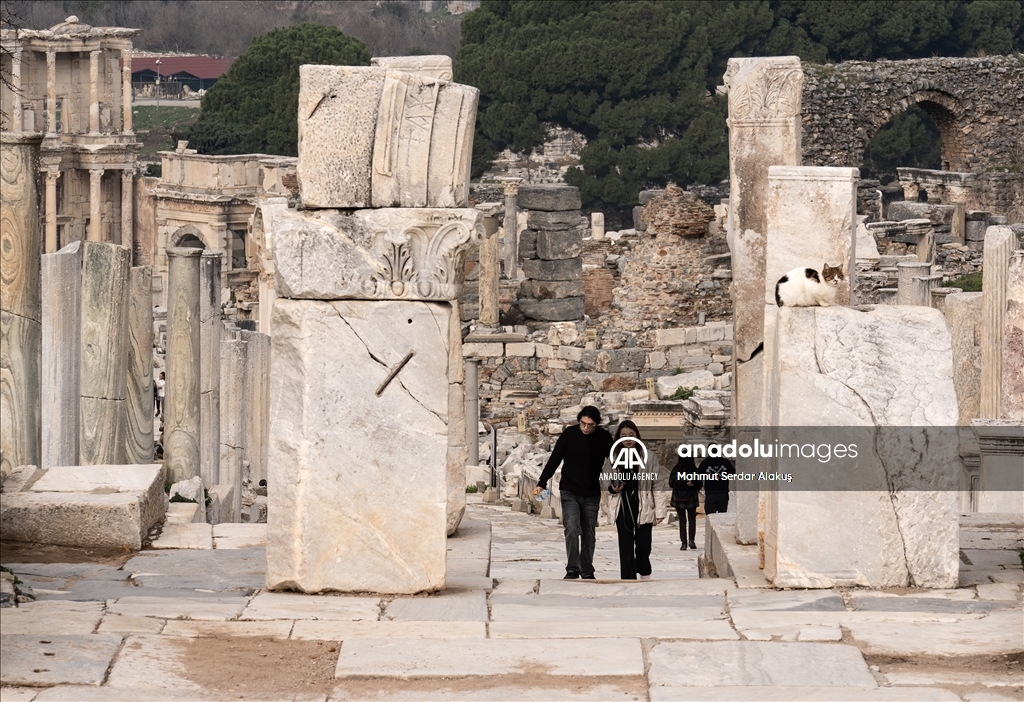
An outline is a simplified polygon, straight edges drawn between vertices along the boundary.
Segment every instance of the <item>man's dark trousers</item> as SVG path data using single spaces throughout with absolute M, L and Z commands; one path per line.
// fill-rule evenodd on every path
M 705 514 L 722 513 L 727 512 L 729 500 L 729 492 L 713 493 L 705 493 Z
M 620 513 L 616 520 L 617 533 L 620 563 L 620 578 L 624 580 L 636 580 L 638 575 L 651 576 L 652 569 L 650 558 L 652 546 L 652 536 L 653 524 L 633 524 L 631 518 Z
M 566 572 L 584 577 L 594 576 L 593 560 L 596 542 L 596 529 L 601 497 L 581 497 L 562 488 L 560 494 L 567 558 Z

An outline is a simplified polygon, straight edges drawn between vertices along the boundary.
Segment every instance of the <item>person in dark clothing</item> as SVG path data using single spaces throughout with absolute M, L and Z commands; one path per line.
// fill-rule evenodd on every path
M 725 476 L 736 472 L 731 461 L 724 457 L 708 457 L 700 462 L 698 472 L 718 475 L 718 480 L 709 480 L 704 483 L 705 499 L 705 514 L 727 513 L 730 482 Z
M 688 456 L 679 458 L 669 478 L 669 485 L 672 490 L 671 504 L 676 510 L 679 521 L 679 532 L 681 543 L 681 550 L 686 550 L 688 545 L 692 549 L 698 548 L 695 542 L 696 528 L 696 512 L 699 505 L 699 491 L 703 485 L 702 481 L 695 479 L 684 479 L 685 474 L 693 474 L 697 472 L 693 458 Z M 689 532 L 687 536 L 687 525 Z
M 565 429 L 557 441 L 534 490 L 534 495 L 546 488 L 556 469 L 562 465 L 559 487 L 567 557 L 567 562 L 565 579 L 595 579 L 593 562 L 596 540 L 596 531 L 601 493 L 599 477 L 613 441 L 609 432 L 600 427 L 601 415 L 597 407 L 587 405 L 582 408 L 577 417 L 579 423 Z

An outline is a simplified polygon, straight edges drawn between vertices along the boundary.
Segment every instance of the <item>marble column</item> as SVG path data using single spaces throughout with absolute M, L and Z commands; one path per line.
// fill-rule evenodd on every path
M 954 211 L 951 226 L 951 232 L 953 239 L 953 243 L 961 244 L 965 244 L 965 226 L 966 204 L 963 202 L 954 202 Z
M 55 253 L 58 248 L 57 223 L 57 181 L 60 176 L 59 160 L 57 164 L 47 165 L 45 171 L 45 253 Z
M 200 280 L 200 341 L 201 439 L 201 474 L 205 486 L 219 485 L 220 427 L 220 388 L 221 346 L 223 325 L 221 318 L 221 273 L 223 253 L 218 251 L 203 250 L 201 259 Z
M 45 312 L 42 316 L 42 445 L 41 468 L 79 465 L 79 445 L 81 386 L 81 302 L 82 290 L 83 242 L 75 241 L 57 252 L 42 256 L 42 305 Z
M 503 277 L 512 280 L 516 279 L 517 275 L 518 259 L 517 204 L 518 189 L 522 179 L 516 178 L 510 178 L 503 181 L 504 199 L 504 212 L 502 237 L 500 257 L 501 256 Z
M 242 468 L 247 425 L 250 414 L 249 397 L 247 391 L 250 381 L 248 377 L 247 341 L 232 338 L 222 341 L 220 352 L 220 436 L 219 479 L 220 485 L 230 485 L 233 489 L 229 521 L 236 522 L 241 521 Z
M 122 132 L 125 134 L 133 134 L 132 94 L 131 73 L 131 65 L 132 57 L 130 49 L 122 49 L 121 56 L 123 65 L 122 72 L 122 84 L 123 89 L 122 100 L 123 119 L 122 126 Z
M 5 475 L 13 468 L 22 465 L 40 465 L 40 428 L 41 320 L 40 239 L 36 173 L 41 138 L 37 135 L 3 132 L 0 136 L 0 269 L 0 423 L 0 464 Z
M 801 98 L 804 77 L 799 57 L 730 58 L 720 91 L 728 94 L 729 109 L 730 199 L 728 213 L 728 241 L 732 253 L 734 325 L 733 413 L 735 426 L 752 428 L 743 438 L 752 441 L 761 423 L 761 387 L 763 371 L 760 350 L 764 341 L 765 246 L 769 165 L 796 166 L 801 163 Z M 752 544 L 758 541 L 758 495 L 756 491 L 739 491 L 736 500 L 736 538 L 739 543 Z M 757 469 L 754 465 L 743 466 L 744 459 L 738 459 L 737 470 Z
M 593 212 L 591 215 L 591 236 L 593 240 L 603 240 L 605 237 L 605 220 L 604 213 L 598 212 Z
M 1010 261 L 1015 245 L 1014 232 L 1007 226 L 991 226 L 986 231 L 984 245 L 982 293 L 981 366 L 981 390 L 980 417 L 984 419 L 1000 419 L 1002 381 L 1004 372 L 1003 359 L 1008 274 Z
M 931 306 L 930 296 L 926 299 L 920 295 L 921 290 L 919 285 L 915 282 L 915 278 L 929 276 L 931 275 L 931 263 L 905 261 L 897 263 L 898 276 L 897 280 L 898 290 L 895 300 L 895 305 L 904 305 Z
M 99 242 L 103 241 L 102 230 L 102 194 L 101 185 L 104 169 L 100 168 L 89 168 L 90 178 L 90 220 L 87 233 L 87 240 L 95 242 Z
M 133 191 L 135 172 L 129 168 L 121 171 L 121 243 L 134 251 Z
M 89 125 L 89 134 L 95 134 L 99 133 L 99 66 L 101 51 L 95 50 L 89 53 L 90 62 L 89 66 L 90 88 Z
M 165 407 L 164 412 L 164 445 L 168 479 L 175 482 L 201 475 L 201 356 L 200 277 L 202 250 L 193 248 L 173 247 L 168 249 L 168 290 Z
M 446 532 L 449 537 L 456 531 L 464 515 L 466 507 L 466 468 L 468 456 L 465 375 L 462 349 L 461 318 L 458 298 L 451 301 L 451 313 L 448 319 L 448 409 L 448 446 L 446 460 L 447 503 L 446 508 Z
M 46 51 L 47 73 L 46 81 L 47 89 L 47 115 L 46 132 L 47 136 L 52 136 L 56 135 L 56 67 L 55 65 L 56 55 L 54 51 Z M 67 120 L 66 114 L 62 119 Z
M 495 203 L 487 203 L 490 207 L 480 206 L 476 208 L 484 213 L 484 233 L 479 245 L 479 320 L 481 325 L 497 329 L 499 322 L 499 286 L 500 266 L 498 224 L 497 215 L 501 207 Z
M 467 465 L 476 466 L 479 461 L 479 412 L 478 359 L 465 359 L 465 368 L 466 424 L 466 438 L 468 450 Z
M 131 267 L 129 280 L 127 393 L 127 417 L 125 453 L 126 462 L 130 464 L 152 464 L 154 459 L 154 400 L 152 362 L 153 356 L 154 326 L 152 298 L 152 266 Z
M 125 463 L 125 435 L 127 424 L 128 357 L 130 348 L 128 336 L 129 283 L 131 256 L 129 249 L 110 243 L 83 242 L 81 312 L 81 380 L 79 465 L 115 465 Z
M 12 90 L 12 104 L 11 121 L 12 131 L 19 132 L 24 131 L 22 105 L 22 63 L 23 49 L 19 47 L 12 54 L 11 80 Z M 33 128 L 27 131 L 34 131 Z
M 266 334 L 243 330 L 239 336 L 247 343 L 247 371 L 246 369 L 248 420 L 243 460 L 250 464 L 250 476 L 254 483 L 267 478 L 267 461 L 269 441 L 271 345 L 271 337 Z

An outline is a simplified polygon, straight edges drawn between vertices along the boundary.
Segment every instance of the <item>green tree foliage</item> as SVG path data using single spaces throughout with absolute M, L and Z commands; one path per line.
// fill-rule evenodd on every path
M 941 140 L 938 129 L 931 118 L 915 105 L 896 115 L 877 132 L 865 149 L 863 165 L 861 169 L 862 176 L 867 177 L 881 178 L 884 183 L 895 179 L 897 166 L 933 169 L 941 167 Z
M 481 88 L 474 157 L 474 175 L 484 171 L 497 150 L 527 151 L 544 143 L 548 123 L 576 130 L 587 139 L 579 168 L 570 170 L 565 180 L 580 187 L 586 206 L 622 210 L 634 204 L 639 190 L 671 181 L 684 185 L 696 182 L 713 183 L 727 176 L 726 100 L 713 95 L 731 56 L 797 55 L 809 63 L 1002 53 L 1024 49 L 1024 16 L 1022 0 L 938 0 L 854 2 L 843 0 L 662 0 L 610 1 L 484 0 L 480 9 L 465 16 L 455 79 Z M 930 161 L 922 132 L 927 127 L 916 113 L 902 119 L 886 138 L 922 163 Z M 872 157 L 883 158 L 881 144 Z
M 290 156 L 297 156 L 297 120 L 299 81 L 299 66 L 305 64 L 340 65 L 369 65 L 370 53 L 362 42 L 347 36 L 335 28 L 316 24 L 301 24 L 272 31 L 255 39 L 203 98 L 201 113 L 195 124 L 173 138 L 189 140 L 190 146 L 205 154 L 265 153 Z

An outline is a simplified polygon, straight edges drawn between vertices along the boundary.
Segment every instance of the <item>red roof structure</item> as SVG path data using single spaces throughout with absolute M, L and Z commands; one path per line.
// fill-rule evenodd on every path
M 131 65 L 133 75 L 146 70 L 157 72 L 156 60 L 160 59 L 159 74 L 163 76 L 171 76 L 182 72 L 187 73 L 197 78 L 207 80 L 218 78 L 227 71 L 233 61 L 232 59 L 220 59 L 207 56 L 166 56 L 164 57 L 133 57 Z

